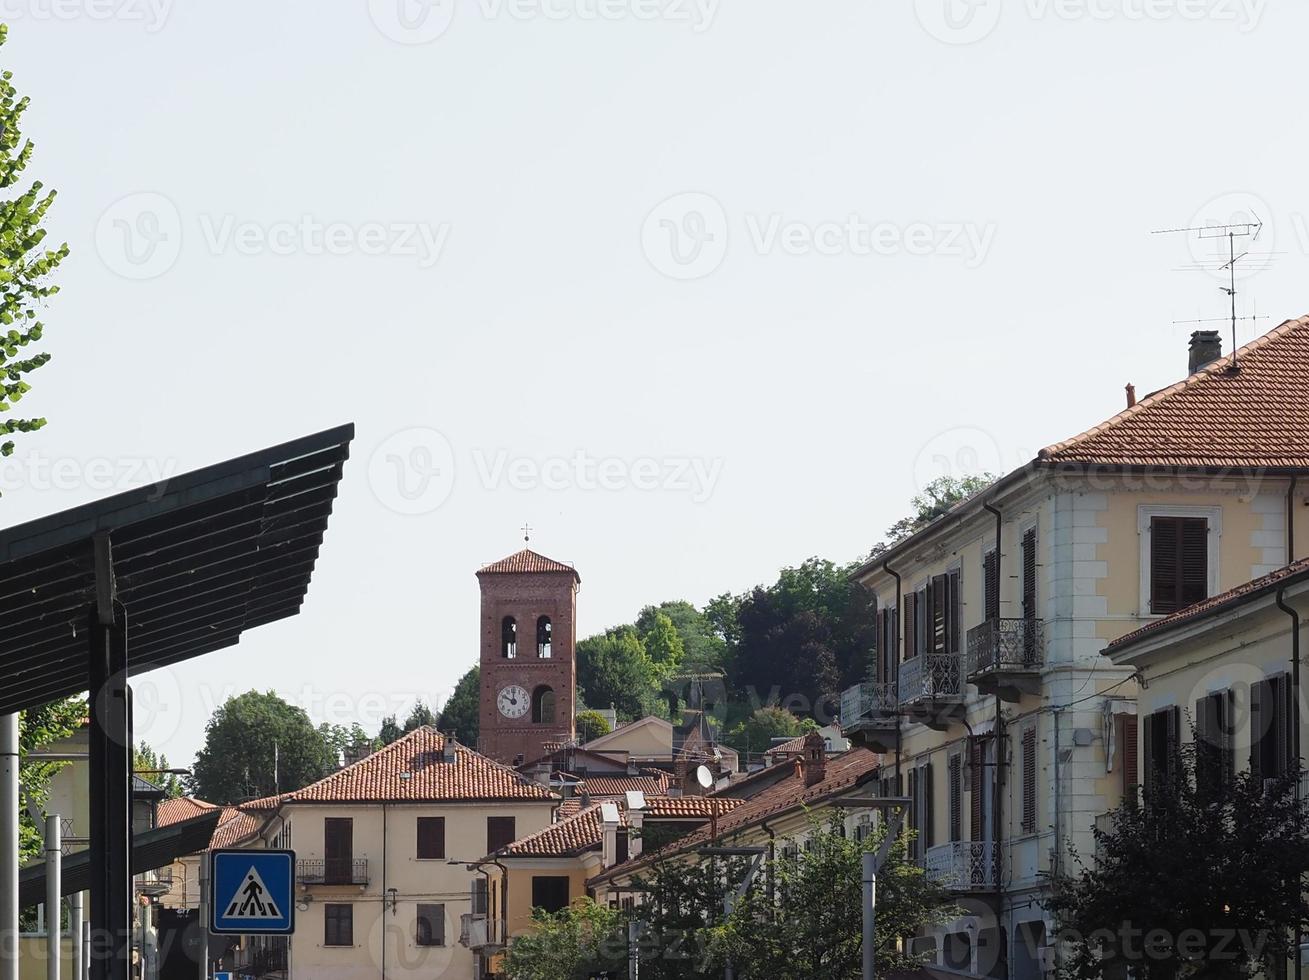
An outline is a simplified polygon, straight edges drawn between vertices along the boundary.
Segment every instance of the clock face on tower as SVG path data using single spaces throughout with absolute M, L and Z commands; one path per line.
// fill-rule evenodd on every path
M 497 703 L 500 713 L 508 719 L 517 719 L 522 717 L 527 713 L 529 706 L 529 696 L 526 690 L 518 685 L 508 685 L 500 690 L 498 694 Z

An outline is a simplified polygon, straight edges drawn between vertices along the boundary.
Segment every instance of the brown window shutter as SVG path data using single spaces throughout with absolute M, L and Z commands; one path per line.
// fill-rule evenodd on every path
M 951 755 L 948 761 L 948 797 L 949 819 L 949 840 L 953 842 L 962 840 L 962 774 L 963 756 L 959 754 Z
M 1122 717 L 1121 766 L 1123 777 L 1123 789 L 1124 795 L 1135 793 L 1139 782 L 1138 738 L 1139 726 L 1137 717 L 1126 716 Z
M 1023 833 L 1035 833 L 1037 820 L 1037 767 L 1036 763 L 1037 747 L 1037 733 L 1034 726 L 1024 731 L 1022 738 L 1023 767 L 1022 774 L 1022 821 L 1021 825 Z
M 1263 750 L 1267 737 L 1267 695 L 1268 681 L 1262 680 L 1251 684 L 1249 688 L 1250 705 L 1249 705 L 1251 741 L 1249 763 L 1250 771 L 1256 779 L 1270 774 L 1263 772 Z
M 954 653 L 961 653 L 961 628 L 962 616 L 961 603 L 960 572 L 957 568 L 948 572 L 948 591 L 947 612 L 949 652 Z
M 913 659 L 916 655 L 917 640 L 915 634 L 917 622 L 917 603 L 918 597 L 916 593 L 911 593 L 903 597 L 904 660 Z
M 1151 519 L 1150 564 L 1151 613 L 1168 614 L 1204 599 L 1208 593 L 1208 521 L 1203 518 L 1155 517 Z
M 1177 768 L 1180 756 L 1180 709 L 1177 705 L 1166 709 L 1166 753 L 1164 759 L 1165 770 L 1167 785 L 1171 786 L 1178 773 Z
M 924 800 L 924 850 L 935 846 L 935 825 L 934 770 L 933 766 L 929 761 L 922 769 L 922 792 Z
M 912 844 L 912 854 L 916 859 L 921 852 L 922 835 L 919 831 L 918 784 L 918 773 L 916 768 L 910 768 L 908 775 L 909 797 L 910 802 L 907 817 L 909 827 L 916 832 L 919 832 Z
M 886 681 L 885 659 L 886 649 L 886 634 L 887 610 L 879 607 L 875 616 L 875 627 L 876 647 L 874 661 L 874 678 L 878 683 Z
M 1033 527 L 1022 536 L 1022 617 L 1028 621 L 1036 619 L 1037 583 L 1037 548 L 1036 531 Z
M 1154 733 L 1154 715 L 1144 717 L 1144 722 L 1142 726 L 1144 770 L 1141 781 L 1143 786 L 1148 790 L 1152 790 L 1156 785 L 1156 776 L 1159 762 L 1156 755 L 1160 747 L 1155 744 Z
M 993 551 L 986 554 L 984 560 L 984 618 L 989 621 L 999 619 L 999 582 L 998 551 Z
M 933 653 L 946 653 L 948 642 L 948 632 L 947 611 L 949 603 L 949 581 L 947 575 L 936 575 L 932 580 L 931 586 L 933 599 L 931 607 L 930 632 L 931 639 L 930 646 Z
M 978 739 L 971 739 L 970 744 L 971 785 L 970 800 L 970 840 L 981 841 L 983 836 L 985 823 L 983 810 L 984 798 L 983 790 L 985 775 L 983 743 Z
M 1230 783 L 1235 777 L 1234 723 L 1235 719 L 1235 691 L 1228 689 L 1220 694 L 1220 744 L 1222 776 L 1225 782 Z
M 1203 518 L 1186 518 L 1181 521 L 1181 583 L 1180 608 L 1202 600 L 1208 596 L 1208 571 L 1207 567 L 1209 523 Z

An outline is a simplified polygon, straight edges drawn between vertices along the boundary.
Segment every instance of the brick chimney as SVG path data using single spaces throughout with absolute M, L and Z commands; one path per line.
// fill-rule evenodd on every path
M 1189 374 L 1193 374 L 1222 357 L 1222 344 L 1220 332 L 1216 330 L 1206 330 L 1192 332 L 1189 347 Z
M 807 788 L 815 785 L 826 778 L 826 750 L 824 738 L 814 731 L 806 736 L 803 743 L 801 758 L 801 767 L 804 783 Z

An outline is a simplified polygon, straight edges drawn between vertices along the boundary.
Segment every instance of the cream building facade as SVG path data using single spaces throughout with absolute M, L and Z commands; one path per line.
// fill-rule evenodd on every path
M 1118 803 L 1135 776 L 1138 687 L 1133 666 L 1104 655 L 1108 642 L 1177 610 L 1266 573 L 1299 556 L 1290 530 L 1309 489 L 1309 450 L 1286 392 L 1309 389 L 1309 320 L 1289 321 L 1238 352 L 1239 370 L 1217 352 L 1215 334 L 1194 335 L 1189 376 L 1085 433 L 1041 451 L 1037 458 L 869 561 L 856 575 L 878 606 L 878 648 L 872 680 L 844 693 L 841 724 L 851 739 L 893 753 L 882 786 L 910 795 L 920 858 L 931 874 L 952 885 L 968 914 L 927 941 L 943 965 L 969 960 L 980 973 L 1026 980 L 1049 971 L 1053 926 L 1042 906 L 1052 875 L 1069 869 L 1070 850 L 1092 854 L 1094 822 Z

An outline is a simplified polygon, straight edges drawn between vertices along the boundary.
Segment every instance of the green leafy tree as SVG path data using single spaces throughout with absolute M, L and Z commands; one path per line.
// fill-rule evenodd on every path
M 997 477 L 989 472 L 975 475 L 956 477 L 947 475 L 936 478 L 910 500 L 911 513 L 893 524 L 886 530 L 886 540 L 876 545 L 869 556 L 875 557 L 918 531 L 949 511 L 956 504 L 994 484 Z
M 1309 869 L 1309 830 L 1305 801 L 1296 799 L 1297 772 L 1269 781 L 1247 770 L 1228 776 L 1202 743 L 1200 765 L 1191 746 L 1138 795 L 1129 793 L 1105 826 L 1095 828 L 1096 856 L 1089 864 L 1074 858 L 1080 872 L 1057 879 L 1053 905 L 1065 951 L 1063 975 L 1069 978 L 1126 977 L 1129 972 L 1140 980 L 1187 978 L 1244 978 L 1261 972 L 1272 977 L 1292 953 L 1296 926 L 1309 927 L 1309 902 L 1300 883 Z
M 756 756 L 768 750 L 776 738 L 791 739 L 811 731 L 817 731 L 818 725 L 810 718 L 801 718 L 779 706 L 765 706 L 755 711 L 729 732 L 727 740 L 729 745 L 741 752 Z
M 580 899 L 568 908 L 552 914 L 538 908 L 533 910 L 531 932 L 515 937 L 509 948 L 505 968 L 509 980 L 584 980 L 596 973 L 612 971 L 614 976 L 626 976 L 626 951 L 622 913 L 588 899 Z
M 407 733 L 424 726 L 437 726 L 438 716 L 425 703 L 422 699 L 418 699 L 406 719 L 403 730 Z
M 217 709 L 207 724 L 205 744 L 197 754 L 190 782 L 194 794 L 213 803 L 232 804 L 301 788 L 336 769 L 337 757 L 303 709 L 290 704 L 272 692 L 250 691 L 231 698 Z
M 480 731 L 480 666 L 473 666 L 458 682 L 451 696 L 445 703 L 437 726 L 439 730 L 452 736 L 464 745 L 476 746 Z
M 135 772 L 140 773 L 142 777 L 160 788 L 168 799 L 180 797 L 184 791 L 181 779 L 177 773 L 167 772 L 171 767 L 166 755 L 156 752 L 146 741 L 140 741 L 135 749 L 133 767 Z
M 579 712 L 576 717 L 576 725 L 577 733 L 583 743 L 591 741 L 604 735 L 609 734 L 612 730 L 608 720 L 595 710 L 585 710 Z
M 350 753 L 366 753 L 374 750 L 381 744 L 378 739 L 370 738 L 360 724 L 356 722 L 350 725 L 330 724 L 325 722 L 319 725 L 319 733 L 337 765 L 342 764 Z
M 862 854 L 876 851 L 884 836 L 880 829 L 859 842 L 841 832 L 842 815 L 837 811 L 825 823 L 813 816 L 803 850 L 793 859 L 779 857 L 770 863 L 722 927 L 713 931 L 710 938 L 711 960 L 717 965 L 730 958 L 740 980 L 809 980 L 818 976 L 832 980 L 860 980 L 862 953 Z M 960 911 L 946 904 L 946 894 L 907 856 L 908 835 L 902 834 L 879 871 L 877 887 L 876 953 L 879 975 L 918 967 L 922 961 L 903 949 L 901 939 L 956 917 Z M 771 873 L 777 899 L 770 899 L 766 885 Z
M 48 353 L 29 353 L 28 347 L 42 339 L 43 329 L 38 312 L 59 289 L 49 279 L 69 252 L 66 243 L 53 250 L 42 247 L 47 233 L 41 225 L 56 196 L 54 191 L 44 192 L 42 183 L 34 180 L 24 191 L 0 202 L 0 332 L 0 386 L 0 413 L 7 413 L 31 389 L 25 377 L 49 361 Z M 21 178 L 33 154 L 33 144 L 22 136 L 21 123 L 30 99 L 18 96 L 11 82 L 12 72 L 0 70 L 0 188 L 12 188 Z M 6 436 L 34 431 L 46 425 L 45 418 L 9 418 L 0 423 L 0 433 Z M 15 448 L 12 438 L 0 442 L 0 455 L 10 456 Z M 0 46 L 7 40 L 8 26 L 0 23 Z
M 395 714 L 383 718 L 377 738 L 380 745 L 385 746 L 393 743 L 403 736 L 404 731 L 399 724 Z
M 647 655 L 661 673 L 668 673 L 676 669 L 684 658 L 685 650 L 681 637 L 669 616 L 661 611 L 656 611 L 650 619 L 649 628 L 640 634 Z
M 43 849 L 43 829 L 32 817 L 31 812 L 44 813 L 48 804 L 51 779 L 69 763 L 29 759 L 31 755 L 74 734 L 87 716 L 87 704 L 82 698 L 70 698 L 20 712 L 19 724 L 20 764 L 20 863 L 37 858 Z
M 677 600 L 644 607 L 635 623 L 636 630 L 645 640 L 648 652 L 653 659 L 658 659 L 650 645 L 649 636 L 653 630 L 656 616 L 661 613 L 671 621 L 681 641 L 683 650 L 680 662 L 683 667 L 701 670 L 714 669 L 723 666 L 727 643 L 718 633 L 715 625 L 706 614 L 687 601 Z
M 587 638 L 577 644 L 577 663 L 578 683 L 583 692 L 585 703 L 595 706 L 613 706 L 622 720 L 633 720 L 660 709 L 660 672 L 648 655 L 635 629 L 629 625 L 610 629 L 601 635 Z
M 703 616 L 713 636 L 722 643 L 723 650 L 721 656 L 726 659 L 739 643 L 740 631 L 738 616 L 742 597 L 725 593 L 711 600 L 704 609 Z

